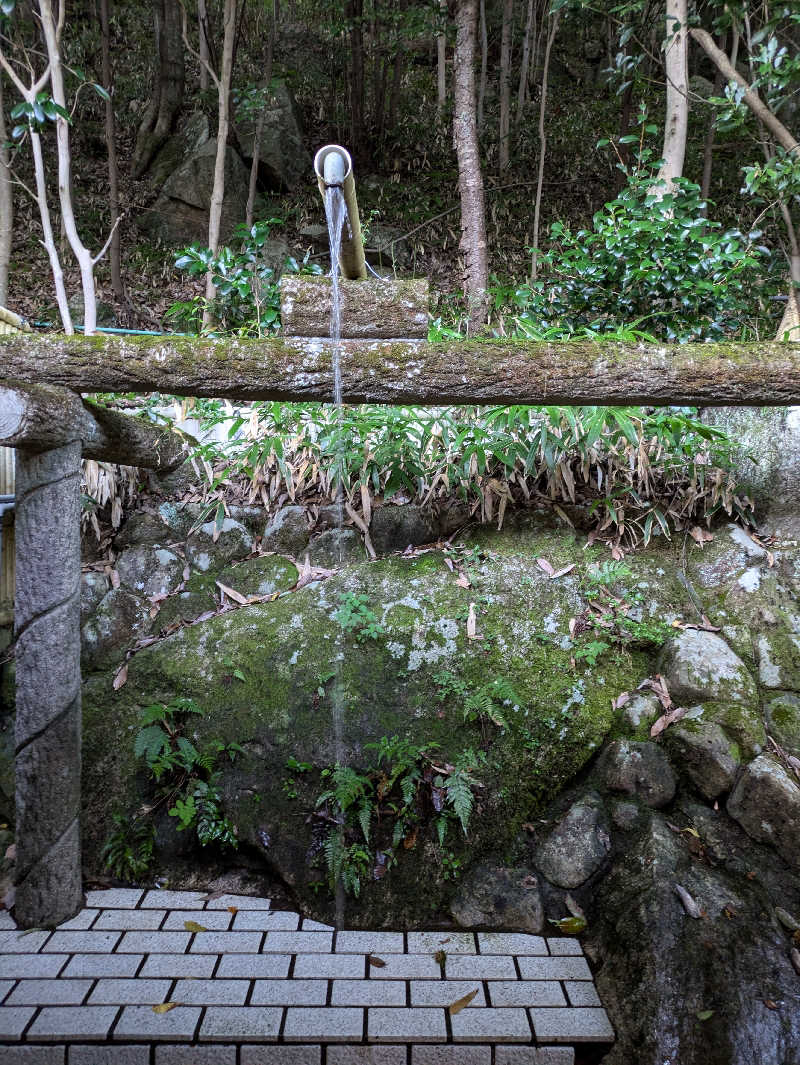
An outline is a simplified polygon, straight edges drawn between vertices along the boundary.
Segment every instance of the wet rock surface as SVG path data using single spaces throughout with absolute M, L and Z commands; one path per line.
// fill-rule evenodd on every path
M 535 863 L 543 875 L 555 886 L 565 888 L 579 887 L 602 867 L 611 848 L 611 844 L 606 815 L 599 794 L 589 794 L 571 807 L 535 853 Z
M 602 772 L 606 787 L 615 792 L 623 792 L 636 797 L 649 806 L 658 808 L 666 805 L 674 798 L 676 787 L 675 777 L 668 759 L 661 748 L 653 743 L 639 743 L 626 740 L 612 742 L 605 750 L 602 759 Z
M 544 929 L 543 907 L 537 879 L 530 867 L 511 867 L 493 862 L 482 862 L 465 877 L 451 906 L 451 914 L 457 925 L 464 928 L 485 928 L 493 930 L 509 930 L 538 933 Z

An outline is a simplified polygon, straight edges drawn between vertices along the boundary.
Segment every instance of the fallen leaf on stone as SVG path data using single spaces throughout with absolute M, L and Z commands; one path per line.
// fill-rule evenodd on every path
M 216 584 L 224 594 L 232 600 L 240 605 L 247 605 L 247 598 L 236 590 L 229 587 L 219 581 L 215 581 Z
M 585 919 L 585 913 L 575 899 L 568 893 L 565 898 L 565 905 L 573 917 L 577 917 Z
M 545 559 L 545 558 L 541 557 L 536 560 L 538 565 L 549 577 L 553 577 L 555 571 L 551 564 Z
M 109 573 L 112 588 L 117 589 L 120 585 L 120 578 L 118 573 L 116 569 L 112 569 Z
M 671 710 L 674 706 L 665 681 L 661 674 L 657 674 L 652 678 L 647 678 L 638 685 L 637 690 L 649 689 L 655 694 L 665 711 Z
M 570 572 L 575 568 L 575 564 L 573 563 L 568 565 L 561 568 L 553 573 L 549 575 L 551 580 L 554 580 L 560 577 L 565 575 Z
M 203 926 L 196 922 L 191 920 L 184 921 L 184 930 L 195 933 L 204 932 L 208 931 L 207 927 Z
M 16 859 L 16 842 L 8 846 L 6 850 L 5 855 L 6 860 L 12 861 Z
M 118 690 L 127 682 L 128 669 L 128 665 L 126 662 L 116 674 L 112 683 L 113 690 Z
M 526 822 L 522 824 L 522 828 L 526 831 L 532 834 L 536 834 L 536 828 L 534 824 L 530 822 Z
M 240 909 L 236 906 L 228 906 L 227 908 L 228 912 L 232 913 L 234 915 L 238 913 Z
M 790 959 L 795 970 L 800 976 L 800 951 L 796 948 L 792 948 L 790 951 Z
M 444 950 L 440 950 L 435 952 L 433 956 L 440 968 L 444 977 L 445 971 L 447 954 Z
M 794 932 L 800 930 L 800 921 L 787 911 L 781 907 L 775 907 L 775 914 L 779 922 L 790 932 Z
M 630 692 L 621 692 L 612 702 L 612 710 L 617 710 L 623 707 L 630 701 L 631 697 Z
M 736 911 L 730 903 L 729 903 L 724 906 L 722 913 L 730 920 L 734 919 L 738 916 Z
M 670 710 L 657 719 L 651 727 L 650 732 L 651 738 L 655 738 L 668 727 L 674 723 L 682 719 L 688 711 L 688 708 L 682 707 L 678 707 Z
M 475 605 L 474 602 L 469 604 L 469 608 L 466 626 L 466 634 L 469 639 L 477 639 L 477 621 Z
M 188 564 L 184 566 L 182 577 L 184 581 L 189 581 L 191 574 L 191 570 Z
M 564 935 L 576 935 L 584 931 L 587 926 L 587 922 L 584 917 L 574 916 L 570 916 L 558 920 L 549 918 L 549 922 L 559 929 Z
M 176 1002 L 166 1002 L 168 1003 L 157 1004 L 152 1007 L 152 1012 L 159 1014 L 164 1014 L 177 1007 L 180 1004 Z
M 453 1016 L 459 1013 L 467 1006 L 471 1003 L 478 993 L 478 988 L 470 992 L 453 1002 L 448 1008 L 448 1013 Z
M 206 903 L 221 898 L 226 892 L 220 891 L 214 891 L 206 896 L 204 900 Z
M 470 581 L 462 573 L 456 580 L 456 584 L 462 588 L 467 589 L 471 587 Z
M 686 889 L 680 885 L 676 884 L 674 888 L 679 897 L 688 916 L 694 919 L 700 919 L 702 916 L 702 911 L 696 902 Z
M 780 1008 L 778 1004 L 774 1000 L 770 999 L 764 999 L 763 1002 L 766 1007 L 771 1010 L 776 1011 Z
M 536 877 L 531 874 L 527 874 L 522 880 L 521 885 L 525 890 L 532 890 L 538 888 L 538 881 Z
M 711 1018 L 715 1012 L 714 1010 L 703 1010 L 697 1012 L 696 1016 L 699 1021 L 704 1022 Z
M 382 968 L 386 966 L 386 962 L 378 956 L 372 955 L 368 955 L 367 959 L 370 965 L 377 968 Z
M 695 526 L 690 529 L 690 536 L 702 547 L 705 543 L 710 542 L 715 538 L 708 530 L 703 529 L 699 526 Z

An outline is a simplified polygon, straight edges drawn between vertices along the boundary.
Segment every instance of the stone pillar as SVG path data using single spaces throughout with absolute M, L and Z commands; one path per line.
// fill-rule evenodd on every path
M 80 579 L 80 482 L 81 442 L 77 441 L 37 453 L 21 448 L 17 451 L 16 484 L 16 582 L 15 615 L 17 675 L 17 702 L 15 738 L 16 791 L 16 918 L 21 927 L 53 926 L 73 916 L 83 903 L 79 823 L 81 756 L 81 717 L 79 605 Z

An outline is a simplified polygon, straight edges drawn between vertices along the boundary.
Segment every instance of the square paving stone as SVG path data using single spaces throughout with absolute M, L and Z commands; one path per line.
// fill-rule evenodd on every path
M 547 1047 L 537 1048 L 531 1047 L 509 1046 L 495 1048 L 495 1065 L 574 1065 L 575 1057 L 574 1049 L 565 1047 Z
M 486 1000 L 482 983 L 477 981 L 463 981 L 441 980 L 439 981 L 412 981 L 410 985 L 410 996 L 411 1006 L 433 1006 L 448 1007 L 455 1002 L 473 991 L 477 992 L 466 1008 L 481 1007 L 486 1006 Z
M 573 938 L 563 937 L 553 937 L 546 940 L 549 952 L 553 956 L 579 956 L 583 954 L 582 946 L 579 940 Z
M 565 1007 L 567 1003 L 559 983 L 555 981 L 489 981 L 487 985 L 492 1006 L 497 1007 Z
M 411 932 L 407 933 L 408 947 L 408 954 L 433 954 L 443 949 L 448 954 L 476 954 L 475 934 L 471 933 L 439 931 L 435 932 Z
M 191 922 L 211 931 L 225 931 L 229 929 L 233 920 L 233 915 L 227 911 L 204 911 L 200 916 L 197 911 L 185 910 L 174 910 L 169 912 L 162 930 L 170 930 L 185 931 L 185 922 Z
M 586 1042 L 610 1042 L 614 1040 L 614 1031 L 603 1008 L 575 1008 L 563 1009 L 531 1009 L 530 1014 L 537 1040 L 541 1042 L 571 1043 Z
M 452 1035 L 454 1042 L 482 1042 L 486 1043 L 531 1042 L 532 1034 L 526 1011 L 521 1008 L 488 1008 L 480 1010 L 464 1010 L 451 1018 Z
M 592 974 L 584 957 L 554 957 L 546 958 L 520 957 L 518 961 L 522 978 L 530 980 L 592 980 Z
M 63 1041 L 77 1038 L 86 1041 L 101 1041 L 107 1039 L 109 1030 L 118 1012 L 118 1006 L 55 1006 L 42 1008 L 26 1035 L 29 1040 Z
M 282 980 L 267 979 L 256 981 L 250 1001 L 250 1005 L 325 1006 L 327 1000 L 328 980 L 302 979 Z
M 363 1010 L 359 1008 L 332 1008 L 290 1007 L 287 1012 L 283 1035 L 285 1042 L 323 1042 L 327 1043 L 361 1041 L 363 1034 Z
M 68 1049 L 67 1065 L 149 1065 L 150 1059 L 150 1048 L 146 1046 L 115 1046 L 110 1053 L 108 1047 L 72 1045 Z
M 192 953 L 258 953 L 263 936 L 261 932 L 252 932 L 210 931 L 195 934 L 190 949 Z M 161 933 L 165 934 L 179 934 L 177 933 Z
M 310 955 L 298 954 L 295 960 L 293 975 L 296 978 L 352 978 L 356 979 L 365 977 L 365 957 L 356 955 Z
M 200 1007 L 188 1006 L 178 1006 L 168 1012 L 156 1014 L 150 1005 L 131 1005 L 125 1007 L 114 1029 L 113 1037 L 115 1041 L 133 1040 L 147 1040 L 152 1042 L 168 1040 L 192 1040 L 202 1011 Z
M 301 927 L 305 931 L 334 931 L 334 926 L 329 924 L 322 923 L 309 919 L 303 919 Z
M 122 931 L 135 930 L 155 930 L 159 928 L 165 915 L 166 911 L 153 909 L 146 910 L 126 909 L 104 909 L 101 913 L 94 926 L 94 930 L 118 930 Z
M 149 890 L 141 902 L 141 906 L 145 908 L 176 909 L 188 909 L 195 910 L 204 908 L 206 897 L 205 893 L 164 890 Z
M 320 932 L 303 932 L 271 931 L 267 933 L 261 950 L 266 953 L 331 953 L 333 933 Z M 230 933 L 230 934 L 247 935 L 257 935 L 257 933 L 241 933 Z
M 83 1001 L 92 985 L 92 981 L 88 979 L 67 980 L 63 979 L 35 979 L 21 981 L 7 1001 L 6 1005 L 16 1006 L 35 1005 L 80 1005 Z
M 208 978 L 212 976 L 217 960 L 217 955 L 152 954 L 146 960 L 140 972 L 138 977 L 157 978 L 185 978 L 189 977 L 202 978 Z
M 395 932 L 343 931 L 337 934 L 336 941 L 336 953 L 369 953 L 381 955 L 385 953 L 404 953 L 403 933 Z
M 250 980 L 207 979 L 203 980 L 190 979 L 192 980 L 178 980 L 172 995 L 173 1000 L 186 1004 L 211 1005 L 244 1005 L 250 986 Z
M 14 985 L 14 980 L 4 980 L 0 982 L 0 1003 L 3 1000 Z
M 143 889 L 111 888 L 112 889 L 93 890 L 86 893 L 86 907 L 113 908 L 135 908 L 144 894 Z
M 468 956 L 464 955 L 456 955 L 452 957 L 447 955 L 445 967 L 445 977 L 449 979 L 481 980 L 486 979 L 501 979 L 512 980 L 518 977 L 513 958 L 507 955 Z
M 322 1051 L 320 1046 L 271 1046 L 259 1047 L 251 1045 L 240 1047 L 240 1065 L 320 1065 Z M 331 1061 L 329 1049 L 328 1056 L 329 1065 Z
M 142 955 L 94 954 L 77 954 L 72 956 L 61 974 L 61 978 L 84 978 L 91 979 L 107 977 L 114 978 L 133 977 L 142 961 Z
M 565 987 L 569 1000 L 569 1004 L 574 1007 L 601 1007 L 602 1003 L 596 990 L 594 984 L 586 981 L 565 981 Z M 544 1003 L 536 1003 L 532 1005 L 539 1005 Z
M 441 1042 L 447 1038 L 444 1009 L 424 1008 L 389 1008 L 377 1007 L 368 1010 L 368 1042 L 400 1042 Z
M 226 893 L 206 903 L 206 909 L 210 910 L 227 909 L 232 906 L 240 910 L 269 910 L 271 907 L 271 900 L 266 898 L 239 895 Z
M 154 979 L 138 978 L 136 979 L 100 979 L 91 994 L 89 1003 L 93 1005 L 107 1004 L 114 1005 L 151 1005 L 163 1003 L 167 998 L 172 981 L 168 979 Z
M 118 953 L 161 953 L 184 954 L 191 938 L 190 933 L 174 931 L 132 931 L 124 933 L 117 947 Z
M 237 1049 L 235 1045 L 225 1046 L 158 1046 L 155 1051 L 155 1065 L 236 1065 L 236 1057 Z
M 1 1006 L 0 1011 L 0 1040 L 14 1041 L 20 1039 L 23 1031 L 35 1012 L 35 1007 L 9 1007 Z
M 215 975 L 219 978 L 246 978 L 250 979 L 267 978 L 284 978 L 288 976 L 291 959 L 290 955 L 233 954 L 222 956 Z
M 53 933 L 49 940 L 43 947 L 43 953 L 111 953 L 120 939 L 121 933 L 114 931 L 68 931 L 58 932 Z
M 64 1065 L 66 1048 L 53 1046 L 47 1047 L 19 1046 L 21 1047 L 3 1047 L 0 1051 L 2 1055 L 2 1065 Z
M 233 928 L 238 931 L 266 931 L 270 930 L 281 931 L 296 931 L 299 926 L 300 919 L 298 914 L 288 911 L 245 910 L 236 914 L 234 919 Z
M 406 1048 L 402 1046 L 333 1046 L 327 1049 L 327 1065 L 406 1065 Z
M 412 1048 L 411 1065 L 490 1065 L 492 1048 L 488 1046 L 479 1047 L 455 1046 L 416 1046 Z
M 331 1006 L 406 1006 L 406 983 L 402 981 L 375 981 L 365 980 L 333 980 L 331 1002 Z
M 85 930 L 90 928 L 100 911 L 97 909 L 83 909 L 74 917 L 58 925 L 57 930 L 62 931 Z
M 505 954 L 547 956 L 548 951 L 543 937 L 521 933 L 488 933 L 478 933 L 478 941 L 481 953 L 486 955 Z
M 26 931 L 11 930 L 0 933 L 0 954 L 16 953 L 21 954 L 33 954 L 39 952 L 52 934 L 47 931 Z
M 20 954 L 4 955 L 0 954 L 0 978 L 16 979 L 21 978 L 42 978 L 55 977 L 65 965 L 66 960 L 64 956 L 33 954 Z
M 441 968 L 432 955 L 420 955 L 406 954 L 396 955 L 388 954 L 384 957 L 380 956 L 385 965 L 379 967 L 371 964 L 367 965 L 370 979 L 432 979 L 441 980 Z
M 200 1041 L 222 1041 L 234 1039 L 238 1042 L 265 1042 L 278 1040 L 283 1012 L 282 1008 L 239 1006 L 235 1007 L 213 1006 L 206 1009 L 199 1037 Z

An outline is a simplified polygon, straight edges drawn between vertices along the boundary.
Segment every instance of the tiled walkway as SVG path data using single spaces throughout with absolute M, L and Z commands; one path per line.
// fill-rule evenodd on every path
M 508 933 L 338 931 L 288 912 L 270 910 L 270 900 L 239 896 L 127 889 L 88 892 L 86 909 L 56 930 L 19 932 L 8 914 L 0 911 L 0 1061 L 4 1065 L 573 1065 L 575 1043 L 610 1043 L 614 1035 L 577 940 Z M 475 992 L 468 1004 L 451 1013 L 452 1004 Z

